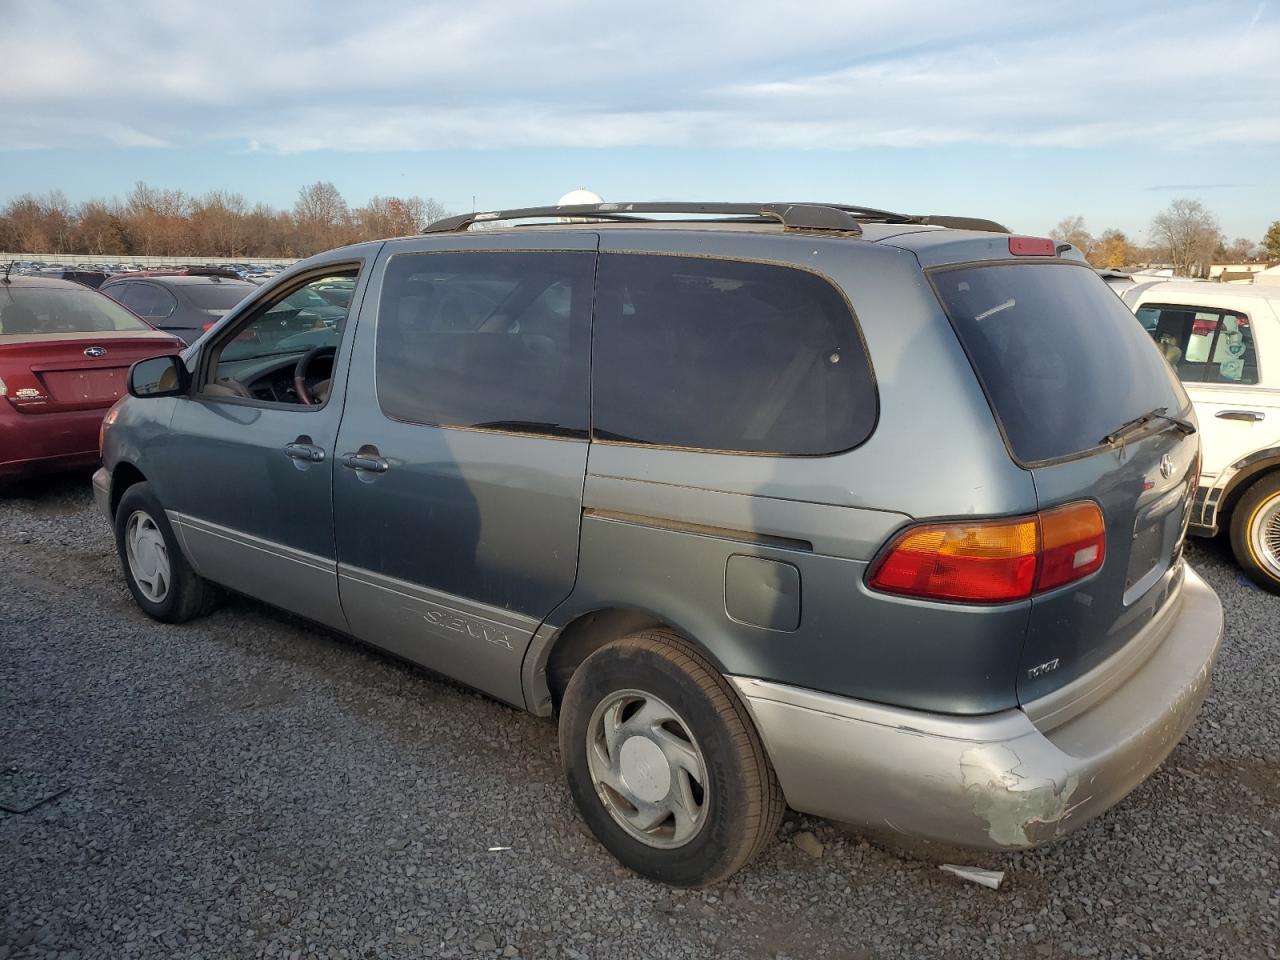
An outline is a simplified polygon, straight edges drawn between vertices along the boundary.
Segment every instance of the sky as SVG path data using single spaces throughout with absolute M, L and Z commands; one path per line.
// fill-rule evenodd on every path
M 1227 236 L 1258 240 L 1280 213 L 1280 0 L 1145 3 L 810 0 L 804 3 L 523 0 L 208 3 L 0 0 L 0 197 L 62 189 L 73 201 L 125 195 L 136 181 L 195 193 L 226 189 L 275 206 L 291 206 L 302 184 L 328 179 L 355 205 L 375 195 L 430 195 L 456 211 L 552 203 L 570 188 L 587 187 L 609 200 L 829 200 L 897 210 L 990 217 L 1026 233 L 1044 233 L 1066 215 L 1082 215 L 1093 233 L 1114 226 L 1143 242 L 1153 215 L 1179 197 L 1196 197 L 1217 214 Z

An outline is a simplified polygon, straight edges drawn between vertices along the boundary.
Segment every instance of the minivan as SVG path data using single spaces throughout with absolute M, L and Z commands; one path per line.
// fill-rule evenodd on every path
M 353 245 L 305 260 L 256 291 L 180 355 L 136 363 L 125 399 L 107 416 L 95 496 L 114 529 L 129 590 L 147 615 L 176 624 L 211 610 L 223 588 L 247 594 L 379 647 L 535 714 L 558 717 L 561 760 L 573 800 L 593 834 L 627 867 L 675 886 L 713 883 L 743 866 L 773 838 L 786 808 L 920 838 L 995 850 L 1024 849 L 1056 838 L 1116 804 L 1159 765 L 1187 731 L 1204 699 L 1224 626 L 1220 601 L 1182 556 L 1201 455 L 1193 409 L 1178 379 L 1130 312 L 1074 250 L 979 219 L 904 215 L 834 204 L 650 203 L 534 208 L 450 217 L 417 236 Z M 350 285 L 351 295 L 339 320 L 298 328 L 288 301 L 300 292 Z

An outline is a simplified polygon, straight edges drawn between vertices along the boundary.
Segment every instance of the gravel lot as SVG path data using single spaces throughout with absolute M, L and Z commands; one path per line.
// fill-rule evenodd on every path
M 106 524 L 93 509 L 87 477 L 75 475 L 0 495 L 0 804 L 17 808 L 66 791 L 24 815 L 0 813 L 0 960 L 24 957 L 763 957 L 767 958 L 1277 956 L 1280 928 L 1280 602 L 1237 576 L 1223 544 L 1195 542 L 1191 558 L 1221 594 L 1229 627 L 1211 698 L 1197 725 L 1161 771 L 1115 810 L 1046 850 L 996 857 L 893 848 L 821 821 L 790 815 L 781 839 L 727 886 L 678 894 L 622 871 L 579 826 L 561 780 L 554 727 L 247 599 L 233 600 L 207 620 L 178 628 L 152 623 L 135 608 L 122 584 Z M 941 873 L 938 861 L 965 862 L 1009 871 L 1002 889 L 992 892 Z M 811 830 L 824 847 L 816 858 L 794 839 Z

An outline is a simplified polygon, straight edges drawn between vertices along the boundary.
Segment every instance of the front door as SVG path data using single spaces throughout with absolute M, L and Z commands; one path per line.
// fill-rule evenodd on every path
M 471 237 L 463 253 L 448 236 L 398 244 L 377 263 L 354 346 L 347 403 L 337 442 L 334 500 L 340 596 L 353 634 L 510 702 L 523 706 L 519 672 L 526 647 L 542 619 L 571 591 L 576 574 L 583 485 L 588 446 L 590 329 L 597 237 L 585 234 L 520 237 L 516 248 L 509 236 Z
M 359 302 L 364 280 L 359 263 L 339 263 L 307 274 L 252 306 L 202 350 L 191 395 L 176 404 L 169 452 L 174 480 L 165 494 L 165 507 L 197 572 L 218 583 L 342 630 L 347 627 L 338 599 L 332 517 L 332 484 L 335 444 L 344 398 L 344 376 L 354 331 L 346 316 L 307 317 L 296 308 L 297 296 L 337 284 L 356 282 L 352 305 Z M 302 373 L 301 393 L 294 377 Z

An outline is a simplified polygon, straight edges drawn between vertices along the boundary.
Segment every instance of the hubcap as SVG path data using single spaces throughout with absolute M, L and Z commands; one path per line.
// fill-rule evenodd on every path
M 1280 579 L 1280 495 L 1277 495 L 1257 509 L 1250 523 L 1249 536 L 1250 543 L 1259 562 L 1273 577 Z
M 143 595 L 153 603 L 161 603 L 167 595 L 171 582 L 170 563 L 167 550 L 162 534 L 151 517 L 143 511 L 134 511 L 127 521 L 125 535 L 126 556 L 132 578 Z
M 615 821 L 632 837 L 650 846 L 667 849 L 682 846 L 694 838 L 706 821 L 710 800 L 706 767 L 702 752 L 683 718 L 663 701 L 640 690 L 623 690 L 609 695 L 596 706 L 588 726 L 586 748 L 589 772 L 601 802 Z

